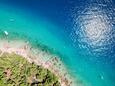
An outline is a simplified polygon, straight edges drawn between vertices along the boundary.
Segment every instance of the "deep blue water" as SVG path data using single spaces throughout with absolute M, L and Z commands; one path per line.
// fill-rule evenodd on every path
M 41 24 L 35 27 L 33 27 L 37 29 L 28 29 L 34 26 L 28 26 L 27 24 L 28 30 L 27 28 L 28 32 L 25 31 L 27 30 L 21 29 L 16 29 L 18 30 L 8 28 L 8 30 L 13 30 L 11 31 L 17 32 L 18 31 L 28 35 L 28 36 L 33 37 L 40 38 L 44 43 L 45 44 L 55 49 L 67 57 L 62 58 L 65 63 L 66 64 L 67 64 L 73 74 L 77 75 L 79 74 L 86 82 L 91 83 L 91 86 L 115 86 L 115 73 L 114 75 L 115 69 L 115 4 L 114 0 L 62 0 L 47 0 L 49 1 L 43 0 L 0 0 L 0 3 L 10 7 L 13 7 L 13 13 L 17 12 L 16 8 L 17 9 L 26 10 L 24 14 L 25 15 L 30 16 L 34 16 L 30 18 L 34 23 L 38 21 L 39 17 L 41 17 L 41 19 L 39 20 L 39 24 L 42 18 L 44 20 L 42 21 L 41 21 L 43 24 Z M 50 22 L 51 24 L 45 22 L 45 25 L 44 21 L 46 21 Z M 25 26 L 26 28 L 26 24 L 23 25 L 19 27 Z M 47 36 L 46 40 L 44 38 Z M 0 23 L 2 24 L 0 26 L 5 24 Z

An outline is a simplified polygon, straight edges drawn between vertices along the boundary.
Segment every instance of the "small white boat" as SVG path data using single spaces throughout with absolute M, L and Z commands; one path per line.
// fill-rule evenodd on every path
M 104 78 L 102 75 L 101 77 L 102 81 Z
M 6 35 L 10 34 L 6 31 L 4 31 L 5 35 Z

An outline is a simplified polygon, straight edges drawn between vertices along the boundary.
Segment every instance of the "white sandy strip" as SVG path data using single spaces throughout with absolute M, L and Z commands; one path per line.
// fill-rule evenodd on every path
M 76 86 L 75 84 L 74 82 L 73 84 L 73 80 L 72 78 L 67 72 L 66 68 L 63 64 L 60 59 L 56 58 L 58 56 L 55 56 L 40 50 L 41 49 L 30 49 L 31 47 L 31 45 L 30 45 L 25 42 L 21 40 L 17 40 L 9 41 L 9 42 L 6 40 L 0 40 L 0 50 L 3 52 L 0 54 L 1 56 L 3 53 L 4 52 L 10 53 L 14 53 L 20 55 L 24 57 L 30 62 L 34 62 L 35 64 L 43 66 L 43 67 L 48 69 L 58 76 L 60 79 L 61 86 Z M 81 86 L 82 85 L 77 85 L 77 86 Z M 72 84 L 71 82 L 72 80 Z M 68 85 L 67 83 L 68 81 Z

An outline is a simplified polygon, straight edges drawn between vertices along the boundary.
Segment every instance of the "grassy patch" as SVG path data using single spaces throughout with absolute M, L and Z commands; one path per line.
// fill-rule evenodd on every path
M 26 59 L 21 56 L 15 54 L 11 54 L 5 53 L 0 57 L 0 86 L 61 86 L 59 82 L 57 77 L 47 69 L 44 68 L 40 66 L 36 65 L 33 63 L 29 63 Z

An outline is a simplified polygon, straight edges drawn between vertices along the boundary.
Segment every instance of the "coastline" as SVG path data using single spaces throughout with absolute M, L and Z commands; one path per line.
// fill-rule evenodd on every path
M 27 59 L 30 63 L 34 62 L 35 64 L 43 66 L 43 67 L 48 69 L 58 77 L 59 77 L 59 81 L 61 84 L 61 86 L 75 86 L 76 83 L 74 82 L 75 80 L 70 76 L 72 75 L 68 74 L 68 71 L 66 67 L 58 57 L 59 56 L 54 55 L 50 53 L 48 53 L 39 49 L 39 48 L 36 49 L 32 47 L 32 45 L 28 42 L 21 40 L 10 40 L 10 41 L 5 39 L 1 39 L 3 40 L 0 40 L 0 49 L 2 52 L 1 54 L 5 52 L 10 53 L 14 53 L 22 56 Z M 81 83 L 78 83 L 78 84 L 76 85 L 81 86 L 83 85 L 78 85 L 79 84 Z

